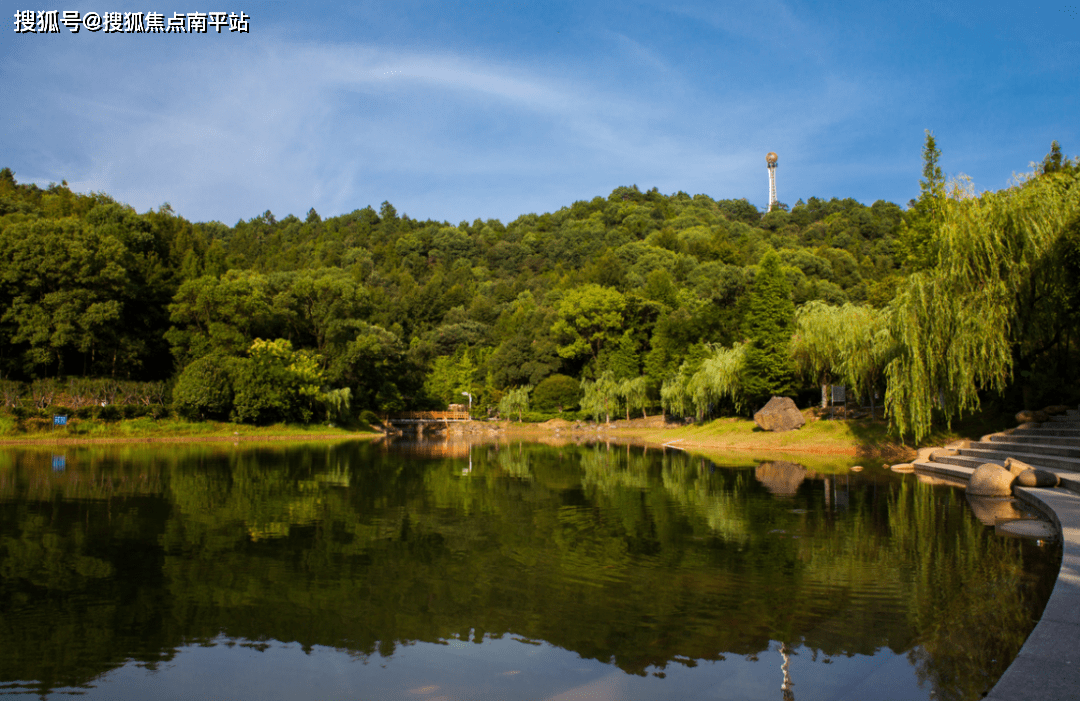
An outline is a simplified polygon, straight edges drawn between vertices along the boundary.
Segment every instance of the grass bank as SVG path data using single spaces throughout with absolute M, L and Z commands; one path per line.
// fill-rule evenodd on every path
M 51 420 L 39 418 L 18 420 L 8 416 L 0 416 L 0 445 L 69 444 L 135 442 L 244 441 L 353 439 L 383 435 L 363 424 L 346 428 L 317 424 L 305 425 L 281 424 L 258 426 L 213 421 L 191 422 L 176 418 L 155 419 L 150 417 L 104 421 L 70 418 L 66 427 L 55 427 Z
M 1015 425 L 1015 418 L 987 410 L 951 423 L 951 427 L 942 424 L 917 444 L 909 439 L 905 442 L 889 429 L 888 422 L 882 419 L 838 419 L 818 418 L 816 408 L 802 411 L 807 423 L 801 429 L 779 433 L 760 430 L 752 420 L 744 418 L 724 418 L 686 425 L 663 422 L 659 417 L 647 420 L 615 421 L 610 424 L 582 424 L 556 420 L 540 424 L 502 423 L 507 433 L 525 436 L 553 432 L 568 436 L 587 435 L 632 440 L 653 446 L 665 446 L 717 454 L 745 453 L 749 459 L 768 459 L 791 455 L 847 456 L 858 460 L 894 463 L 914 458 L 917 447 L 938 446 L 959 439 L 977 440 L 983 435 Z

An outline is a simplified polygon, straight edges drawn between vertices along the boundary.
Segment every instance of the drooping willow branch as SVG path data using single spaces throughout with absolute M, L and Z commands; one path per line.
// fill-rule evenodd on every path
M 907 277 L 890 306 L 891 332 L 896 342 L 896 355 L 885 369 L 888 380 L 886 407 L 892 423 L 903 435 L 912 434 L 917 442 L 930 431 L 932 409 L 937 405 L 948 419 L 979 407 L 979 389 L 1003 390 L 1012 376 L 1013 346 L 1020 341 L 1017 332 L 1022 299 L 1029 290 L 1035 270 L 1043 265 L 1068 227 L 1080 217 L 1080 184 L 1076 175 L 1059 173 L 1035 177 L 1016 187 L 975 197 L 958 187 L 941 204 L 942 216 L 935 235 L 935 266 Z

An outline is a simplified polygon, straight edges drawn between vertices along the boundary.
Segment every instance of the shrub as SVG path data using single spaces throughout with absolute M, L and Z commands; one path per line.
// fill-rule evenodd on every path
M 71 407 L 59 405 L 50 405 L 43 410 L 45 414 L 51 421 L 53 417 L 58 415 L 71 417 L 74 413 L 74 411 Z
M 173 406 L 179 415 L 191 420 L 213 419 L 224 420 L 228 418 L 233 409 L 234 394 L 232 372 L 235 366 L 236 359 L 219 356 L 207 356 L 191 362 L 180 374 L 172 392 Z
M 573 410 L 578 407 L 582 394 L 579 382 L 573 378 L 565 375 L 557 374 L 548 377 L 539 383 L 533 391 L 531 399 L 532 408 L 541 412 L 563 411 Z
M 132 404 L 122 405 L 121 409 L 125 419 L 133 419 L 146 416 L 149 412 L 150 407 L 144 405 Z
M 311 420 L 313 407 L 319 396 L 320 378 L 315 357 L 304 351 L 293 351 L 289 340 L 263 341 L 257 338 L 249 351 L 250 357 L 237 361 L 232 376 L 234 385 L 233 417 L 239 421 L 261 424 L 280 422 L 297 422 L 306 423 Z
M 13 418 L 20 421 L 30 418 L 37 413 L 36 411 L 24 406 L 20 405 L 18 406 L 10 407 L 10 413 Z
M 109 422 L 110 421 L 116 421 L 122 418 L 122 412 L 119 406 L 112 404 L 108 404 L 97 409 L 97 416 L 98 420 Z

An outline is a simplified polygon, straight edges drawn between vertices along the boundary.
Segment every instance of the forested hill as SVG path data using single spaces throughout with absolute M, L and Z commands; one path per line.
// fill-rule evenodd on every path
M 496 403 L 509 387 L 536 386 L 553 374 L 586 381 L 610 372 L 615 381 L 643 377 L 649 402 L 658 404 L 660 387 L 685 361 L 700 362 L 707 344 L 727 346 L 744 338 L 748 295 L 760 260 L 769 249 L 777 251 L 796 306 L 817 298 L 836 305 L 848 301 L 881 307 L 889 303 L 900 278 L 898 261 L 911 213 L 883 200 L 868 207 L 851 199 L 811 200 L 765 214 L 747 202 L 627 187 L 541 215 L 525 214 L 507 225 L 495 220 L 458 223 L 412 220 L 387 203 L 324 220 L 314 211 L 278 220 L 269 212 L 229 228 L 217 222 L 191 224 L 166 206 L 141 214 L 101 193 L 76 194 L 64 184 L 43 188 L 17 182 L 9 168 L 0 177 L 0 374 L 14 380 L 77 375 L 152 380 L 173 378 L 188 368 L 206 382 L 224 382 L 229 359 L 277 358 L 310 374 L 303 382 L 325 391 L 348 388 L 352 407 L 378 410 L 446 405 L 471 390 L 478 406 Z

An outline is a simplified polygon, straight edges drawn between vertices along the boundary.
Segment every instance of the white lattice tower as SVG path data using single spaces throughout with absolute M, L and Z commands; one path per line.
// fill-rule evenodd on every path
M 775 178 L 775 173 L 779 156 L 774 152 L 769 152 L 766 157 L 769 176 L 769 203 L 767 211 L 770 213 L 777 201 Z

